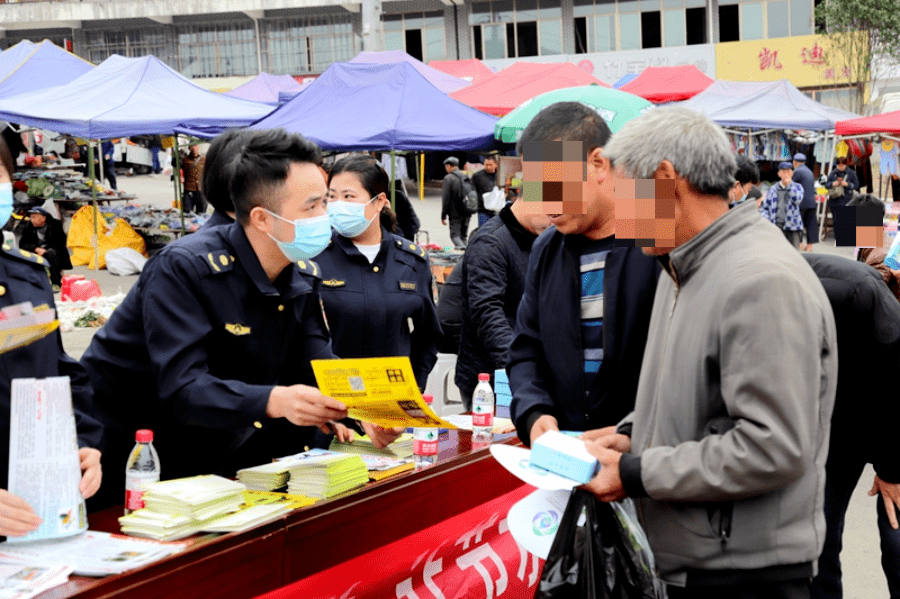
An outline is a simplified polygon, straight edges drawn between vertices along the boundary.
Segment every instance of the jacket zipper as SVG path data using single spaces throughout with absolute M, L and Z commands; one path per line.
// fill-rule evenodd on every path
M 579 324 L 578 333 L 576 337 L 580 360 L 582 364 L 580 375 L 582 393 L 581 398 L 583 402 L 583 406 L 586 426 L 589 419 L 589 406 L 587 396 L 587 391 L 584 379 L 584 368 L 583 363 L 584 359 L 583 342 L 581 334 L 580 323 L 581 306 L 580 304 L 581 282 L 580 270 L 575 267 L 575 263 L 570 252 L 563 246 L 564 253 L 569 263 L 570 269 L 573 273 L 577 283 L 576 304 L 576 311 L 579 315 Z

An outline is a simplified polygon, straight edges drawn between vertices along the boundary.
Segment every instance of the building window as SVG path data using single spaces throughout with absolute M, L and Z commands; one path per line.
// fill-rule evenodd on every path
M 254 75 L 258 73 L 258 66 L 254 25 L 249 22 L 225 23 L 206 25 L 184 25 L 178 27 L 178 48 L 180 71 L 189 78 Z
M 641 12 L 641 36 L 643 48 L 658 48 L 662 46 L 661 25 L 661 16 L 660 11 Z
M 678 9 L 674 10 L 666 10 L 664 14 L 665 46 L 669 47 L 684 46 L 686 42 L 685 27 L 685 13 L 684 9 Z
M 813 16 L 813 2 L 810 0 L 790 0 L 791 35 L 794 36 L 813 34 L 812 26 Z
M 641 19 L 639 13 L 619 14 L 620 46 L 621 50 L 641 49 Z
M 739 13 L 739 5 L 735 4 L 729 5 L 723 5 L 719 4 L 719 42 L 731 42 L 740 40 Z
M 576 53 L 594 53 L 612 51 L 617 50 L 616 37 L 616 7 L 615 0 L 574 0 L 574 7 L 576 42 Z
M 741 10 L 741 40 L 754 40 L 763 39 L 763 7 L 761 3 L 755 3 L 751 4 L 743 4 L 740 6 Z
M 85 30 L 85 58 L 95 64 L 99 64 L 113 54 L 129 57 L 137 57 L 151 55 L 155 56 L 174 69 L 178 70 L 177 54 L 174 49 L 174 39 L 165 28 L 156 28 L 151 27 L 143 29 L 130 29 L 114 31 L 101 31 Z
M 691 45 L 706 44 L 708 28 L 706 7 L 693 7 L 691 8 L 686 8 L 686 22 L 687 44 Z
M 561 54 L 563 50 L 561 8 L 560 0 L 518 0 L 495 0 L 491 2 L 475 2 L 470 6 L 469 23 L 472 29 L 473 53 L 475 57 L 481 59 L 504 58 Z
M 446 56 L 444 12 L 440 11 L 423 13 L 414 13 L 383 15 L 382 19 L 384 27 L 384 49 L 389 50 L 402 50 L 419 60 L 426 62 L 437 60 L 444 60 Z
M 787 37 L 790 35 L 788 7 L 788 2 L 785 0 L 769 1 L 767 4 L 767 21 L 768 25 L 767 38 L 775 38 Z
M 354 55 L 358 46 L 352 28 L 352 17 L 348 15 L 334 15 L 262 21 L 261 28 L 263 39 L 263 67 L 265 71 L 274 74 L 302 75 L 322 72 L 333 62 L 350 60 Z

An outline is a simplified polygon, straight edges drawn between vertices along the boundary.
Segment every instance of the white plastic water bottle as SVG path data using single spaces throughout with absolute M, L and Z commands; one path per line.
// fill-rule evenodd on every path
M 493 438 L 494 400 L 494 394 L 490 384 L 490 375 L 487 373 L 481 373 L 477 376 L 479 381 L 474 391 L 473 396 L 473 410 L 472 418 L 473 430 L 472 443 L 491 443 Z
M 432 427 L 416 427 L 414 430 L 414 460 L 417 468 L 429 465 L 437 464 L 438 459 L 439 429 Z M 430 407 L 433 402 L 433 396 L 429 394 L 424 394 L 423 399 Z
M 153 439 L 153 431 L 148 429 L 141 429 L 136 431 L 135 438 L 136 444 L 129 456 L 126 467 L 125 502 L 125 514 L 144 507 L 143 495 L 146 485 L 160 480 L 160 465 L 157 453 L 152 443 Z

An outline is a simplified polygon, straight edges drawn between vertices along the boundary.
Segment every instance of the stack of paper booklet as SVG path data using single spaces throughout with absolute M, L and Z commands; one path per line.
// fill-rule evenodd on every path
M 286 486 L 290 475 L 290 468 L 298 462 L 287 459 L 240 470 L 237 473 L 237 478 L 241 482 L 250 490 L 270 491 L 282 488 Z
M 133 536 L 147 537 L 159 540 L 171 540 L 185 537 L 200 531 L 213 520 L 240 510 L 243 499 L 244 485 L 212 474 L 148 484 L 144 496 L 145 507 L 119 519 L 123 532 Z
M 359 455 L 327 455 L 317 458 L 304 460 L 293 465 L 290 470 L 290 479 L 288 485 L 288 493 L 319 499 L 327 499 L 365 485 L 368 481 L 368 471 L 365 463 Z
M 375 455 L 397 458 L 407 458 L 413 456 L 413 434 L 405 433 L 392 443 L 383 449 L 376 448 L 368 436 L 359 436 L 349 443 L 338 442 L 336 437 L 332 440 L 329 450 L 338 452 L 358 454 Z

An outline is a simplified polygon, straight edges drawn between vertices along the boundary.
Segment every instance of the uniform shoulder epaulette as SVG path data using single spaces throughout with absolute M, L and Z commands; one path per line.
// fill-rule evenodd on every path
M 321 270 L 316 263 L 311 260 L 300 260 L 296 263 L 301 273 L 307 275 L 317 278 L 321 279 Z
M 30 263 L 43 268 L 48 266 L 47 260 L 41 256 L 25 250 L 14 248 L 9 243 L 3 243 L 0 247 L 3 253 L 10 257 L 22 262 Z
M 427 259 L 427 253 L 421 246 L 397 236 L 394 236 L 394 243 L 398 248 L 423 260 Z
M 220 274 L 232 271 L 235 260 L 228 250 L 222 249 L 220 250 L 214 250 L 201 255 L 204 263 L 209 269 L 211 274 Z

